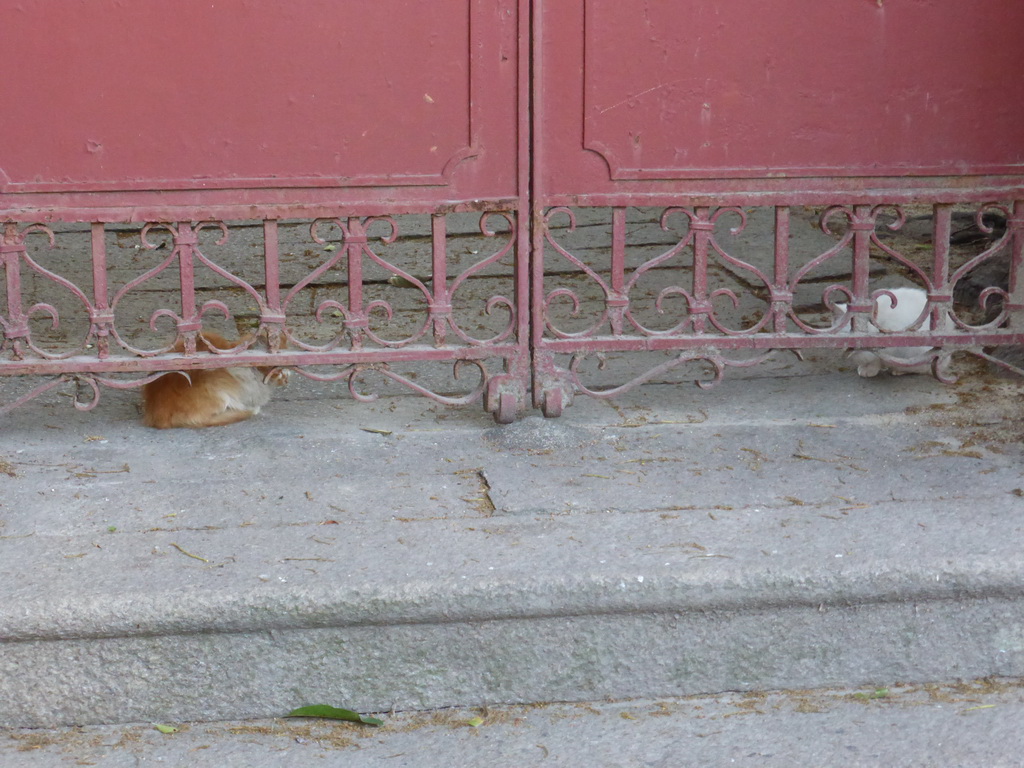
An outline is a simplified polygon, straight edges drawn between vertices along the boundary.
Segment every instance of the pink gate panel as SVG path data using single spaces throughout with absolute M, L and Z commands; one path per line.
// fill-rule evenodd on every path
M 542 202 L 577 204 L 609 198 L 641 200 L 646 196 L 709 193 L 718 204 L 730 193 L 784 191 L 792 198 L 832 201 L 843 190 L 861 196 L 887 189 L 886 202 L 931 190 L 969 188 L 974 197 L 1018 191 L 1024 168 L 1024 80 L 1020 76 L 1024 58 L 1019 38 L 1024 26 L 1024 5 L 1006 0 L 968 8 L 958 0 L 877 3 L 873 0 L 826 3 L 796 0 L 783 6 L 739 0 L 645 3 L 614 0 L 571 0 L 541 4 L 536 22 L 535 111 L 537 189 Z
M 753 3 L 736 0 L 681 0 L 669 3 L 571 0 L 534 5 L 533 288 L 534 404 L 556 416 L 577 393 L 610 398 L 638 384 L 696 368 L 702 387 L 718 381 L 728 367 L 768 364 L 771 351 L 834 347 L 876 349 L 889 358 L 898 349 L 925 350 L 939 378 L 950 379 L 948 355 L 961 350 L 988 358 L 987 345 L 1021 345 L 1023 296 L 1020 274 L 1024 233 L 1024 5 L 1008 1 L 968 6 L 958 0 Z M 924 292 L 928 306 L 903 328 L 880 329 L 873 315 L 898 284 Z
M 243 214 L 245 204 L 282 214 L 311 205 L 374 205 L 392 212 L 464 200 L 514 201 L 519 191 L 517 169 L 518 8 L 514 0 L 438 0 L 429 4 L 387 0 L 358 4 L 308 0 L 285 4 L 268 0 L 178 0 L 173 6 L 105 0 L 56 6 L 45 0 L 1 2 L 5 18 L 0 63 L 5 74 L 0 86 L 6 116 L 0 125 L 0 192 L 7 215 L 26 207 L 40 213 L 53 206 L 65 221 L 82 209 L 105 208 L 119 214 L 171 206 L 200 213 L 223 205 Z
M 504 422 L 524 407 L 529 374 L 525 198 L 528 154 L 519 116 L 528 97 L 524 1 L 440 0 L 431 3 L 238 0 L 181 0 L 169 5 L 112 0 L 54 5 L 44 0 L 0 2 L 4 17 L 0 88 L 0 222 L 5 222 L 0 256 L 6 277 L 0 300 L 0 375 L 46 377 L 10 405 L 20 404 L 68 379 L 77 384 L 83 409 L 95 405 L 101 386 L 136 387 L 164 371 L 234 365 L 287 365 L 312 378 L 346 381 L 356 397 L 373 397 L 373 378 L 452 404 L 480 401 Z M 204 329 L 251 339 L 224 353 L 203 342 Z M 447 364 L 448 376 L 400 370 L 412 363 Z

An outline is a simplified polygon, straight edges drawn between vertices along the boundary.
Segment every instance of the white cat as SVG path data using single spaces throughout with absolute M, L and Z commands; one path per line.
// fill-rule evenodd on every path
M 889 288 L 875 298 L 875 307 L 872 317 L 873 322 L 867 329 L 867 333 L 898 332 L 913 330 L 934 330 L 929 316 L 921 317 L 928 304 L 926 292 L 918 288 L 908 287 Z M 847 353 L 857 366 L 857 373 L 863 377 L 875 377 L 882 369 L 888 369 L 895 375 L 910 373 L 931 373 L 934 347 L 918 346 L 851 350 Z M 948 374 L 949 357 L 940 357 L 937 372 L 941 378 Z M 837 320 L 846 313 L 847 304 L 836 303 L 833 314 Z M 946 318 L 938 325 L 938 330 L 948 330 L 950 321 Z M 852 333 L 851 325 L 847 324 L 842 333 Z

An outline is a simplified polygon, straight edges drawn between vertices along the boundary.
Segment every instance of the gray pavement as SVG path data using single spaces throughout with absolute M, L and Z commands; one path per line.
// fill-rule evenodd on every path
M 115 768 L 157 765 L 180 768 L 349 766 L 353 767 L 432 768 L 439 766 L 486 766 L 496 768 L 677 768 L 691 766 L 860 767 L 1000 768 L 1021 765 L 1024 745 L 1020 724 L 1024 718 L 1024 694 L 1018 682 L 993 679 L 960 684 L 724 695 L 704 697 L 442 710 L 425 713 L 382 714 L 382 728 L 323 721 L 273 719 L 216 723 L 158 723 L 176 731 L 162 734 L 153 723 L 56 729 L 0 731 L 0 761 L 8 768 L 95 765 Z
M 1024 675 L 1024 602 L 1020 382 L 966 369 L 951 388 L 919 375 L 864 380 L 834 364 L 813 362 L 730 379 L 707 393 L 674 384 L 652 384 L 615 403 L 580 399 L 559 421 L 532 417 L 498 428 L 478 409 L 450 410 L 408 396 L 362 405 L 309 385 L 292 386 L 254 421 L 209 431 L 152 431 L 139 426 L 134 394 L 107 393 L 97 412 L 78 414 L 58 395 L 7 416 L 0 439 L 0 723 L 26 727 L 271 717 L 320 700 L 369 711 L 689 695 L 719 692 L 906 684 Z

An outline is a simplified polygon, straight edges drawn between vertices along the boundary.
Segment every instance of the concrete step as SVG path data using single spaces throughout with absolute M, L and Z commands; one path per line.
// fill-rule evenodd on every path
M 613 768 L 699 766 L 751 766 L 785 768 L 796 766 L 884 766 L 895 768 L 1004 768 L 1021 765 L 1024 694 L 1019 680 L 988 679 L 966 683 L 843 690 L 811 690 L 749 694 L 732 693 L 709 697 L 647 699 L 381 714 L 385 724 L 379 728 L 340 722 L 274 719 L 210 723 L 158 723 L 171 733 L 161 733 L 152 723 L 0 732 L 0 760 L 6 768 L 35 768 L 70 765 L 100 765 L 106 768 L 133 768 L 143 763 L 185 768 L 220 768 L 227 766 L 302 768 L 312 765 L 342 765 L 363 768 L 434 768 L 441 765 L 505 768 Z
M 218 430 L 158 432 L 139 427 L 132 397 L 113 395 L 94 414 L 78 414 L 64 404 L 35 403 L 5 419 L 0 441 L 0 723 L 15 727 L 273 717 L 308 703 L 329 702 L 367 711 L 903 683 L 1024 675 L 1024 595 L 1020 383 L 972 374 L 951 388 L 912 375 L 863 380 L 849 374 L 804 371 L 724 382 L 710 393 L 653 384 L 616 404 L 581 400 L 559 421 L 531 417 L 502 429 L 476 410 L 452 411 L 412 398 L 383 398 L 368 407 L 299 385 L 253 421 Z

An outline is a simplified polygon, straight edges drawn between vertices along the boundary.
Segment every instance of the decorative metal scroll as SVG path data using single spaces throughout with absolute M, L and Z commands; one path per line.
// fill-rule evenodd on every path
M 833 205 L 811 210 L 783 205 L 756 208 L 675 205 L 654 209 L 552 207 L 537 218 L 531 276 L 517 242 L 521 230 L 513 212 L 319 218 L 311 221 L 153 222 L 134 228 L 94 223 L 86 229 L 5 223 L 1 242 L 0 375 L 44 377 L 2 408 L 14 408 L 66 382 L 76 383 L 75 407 L 95 407 L 102 387 L 135 388 L 170 370 L 247 365 L 291 368 L 310 380 L 342 383 L 356 400 L 370 400 L 391 386 L 452 406 L 479 402 L 504 422 L 522 411 L 531 377 L 535 404 L 555 416 L 579 393 L 606 399 L 647 382 L 700 370 L 694 378 L 701 387 L 714 386 L 730 368 L 764 365 L 775 352 L 825 348 L 869 350 L 893 372 L 929 367 L 936 378 L 951 382 L 950 357 L 959 351 L 1015 369 L 991 348 L 1023 344 L 1024 287 L 1018 278 L 1024 258 L 1024 201 L 967 206 Z M 898 286 L 915 287 L 924 299 L 919 311 L 894 329 L 878 321 L 878 307 L 896 307 Z M 209 340 L 213 332 L 237 341 L 227 350 Z M 629 359 L 616 378 L 616 361 Z M 409 369 L 425 365 L 441 374 Z
M 903 205 L 830 205 L 809 216 L 805 208 L 669 207 L 659 210 L 611 209 L 609 222 L 606 210 L 551 208 L 541 220 L 541 257 L 534 262 L 535 277 L 545 286 L 534 307 L 535 403 L 554 416 L 578 393 L 611 398 L 677 369 L 701 362 L 705 374 L 695 382 L 704 388 L 717 383 L 729 367 L 751 367 L 767 362 L 773 351 L 831 347 L 869 349 L 894 372 L 929 365 L 936 378 L 950 382 L 949 357 L 959 350 L 1013 368 L 984 350 L 990 346 L 1021 343 L 1022 292 L 1018 283 L 1024 245 L 1024 203 L 983 205 L 968 211 L 946 204 L 916 208 L 912 217 Z M 917 288 L 927 300 L 922 310 L 895 330 L 877 321 L 878 307 L 896 307 L 895 285 Z M 596 356 L 601 371 L 611 356 L 631 356 L 624 379 L 591 384 L 584 373 L 586 359 Z M 819 235 L 795 237 L 793 227 L 814 224 Z M 654 352 L 663 354 L 646 364 L 634 354 Z M 584 212 L 589 219 L 586 228 L 578 222 Z
M 87 410 L 97 405 L 102 387 L 137 388 L 170 370 L 233 365 L 288 366 L 309 379 L 345 382 L 351 395 L 362 401 L 377 396 L 365 389 L 386 381 L 444 404 L 463 405 L 481 401 L 505 421 L 523 408 L 526 388 L 526 345 L 519 328 L 526 270 L 516 263 L 517 222 L 510 211 L 455 215 L 460 230 L 450 235 L 447 215 L 319 219 L 309 222 L 151 222 L 134 231 L 93 224 L 88 232 L 5 223 L 0 256 L 5 279 L 0 297 L 0 374 L 48 377 L 1 409 L 10 410 L 70 380 L 77 384 L 76 407 Z M 424 382 L 402 367 L 419 361 L 448 366 L 449 374 L 430 377 L 443 383 Z M 238 343 L 222 350 L 204 335 L 215 332 Z M 46 254 L 64 241 L 74 258 Z M 467 226 L 469 216 L 476 216 L 475 229 Z

